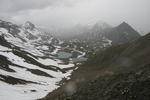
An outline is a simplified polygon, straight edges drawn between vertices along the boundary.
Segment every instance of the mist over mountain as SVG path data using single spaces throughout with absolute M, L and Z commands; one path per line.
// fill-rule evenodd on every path
M 55 33 L 57 34 L 55 36 L 68 41 L 73 41 L 75 40 L 81 43 L 88 44 L 92 49 L 93 47 L 95 51 L 99 50 L 108 46 L 119 44 L 125 43 L 131 41 L 132 41 L 140 37 L 141 35 L 127 23 L 125 22 L 123 22 L 117 26 L 114 27 L 104 22 L 100 21 L 97 22 L 97 23 L 90 25 L 85 26 L 81 25 L 77 25 L 76 27 L 66 30 L 59 32 L 59 34 Z
M 25 23 L 21 25 L 17 25 L 10 22 L 0 20 L 0 84 L 0 90 L 1 88 L 0 94 L 4 94 L 0 97 L 0 99 L 5 100 L 11 99 L 15 100 L 19 98 L 22 100 L 26 100 L 37 99 L 43 97 L 48 93 L 59 87 L 59 84 L 55 84 L 63 79 L 69 79 L 69 75 L 73 72 L 72 71 L 76 69 L 75 64 L 79 63 L 78 59 L 81 59 L 84 55 L 85 57 L 85 51 L 84 49 L 80 50 L 77 48 L 79 48 L 75 43 L 73 48 L 70 43 L 67 43 L 58 39 L 54 37 L 50 34 L 43 31 L 36 27 L 37 26 L 28 21 Z M 9 97 L 7 93 L 8 92 L 10 93 Z
M 66 35 L 55 36 L 53 32 L 48 32 L 43 29 L 36 26 L 32 22 L 28 21 L 23 24 L 19 25 L 6 21 L 0 20 L 0 79 L 1 85 L 0 87 L 2 91 L 0 93 L 4 94 L 0 98 L 4 99 L 14 98 L 12 99 L 20 98 L 24 100 L 35 99 L 43 98 L 46 94 L 61 86 L 63 84 L 69 79 L 72 72 L 79 68 L 84 62 L 88 61 L 89 57 L 97 52 L 102 51 L 114 45 L 122 44 L 126 43 L 131 42 L 141 37 L 139 33 L 135 30 L 128 24 L 124 22 L 117 26 L 118 27 L 113 27 L 105 23 L 97 22 L 96 24 L 86 27 L 79 25 L 70 31 L 74 32 L 72 36 L 65 37 Z M 8 97 L 5 91 L 11 92 L 16 90 L 17 88 L 19 92 L 14 92 L 16 96 L 11 95 Z M 23 87 L 14 87 L 21 85 Z M 40 96 L 34 96 L 38 94 Z M 41 88 L 37 88 L 40 86 Z
M 150 39 L 150 25 L 149 21 L 150 11 L 149 0 L 1 0 L 0 5 L 0 100 L 150 100 L 150 45 L 149 47 Z
M 142 34 L 146 34 L 150 31 L 149 28 L 150 24 L 147 22 L 149 19 L 149 7 L 150 1 L 146 0 L 122 0 L 124 1 L 116 0 L 112 1 L 108 0 L 43 0 L 45 1 L 39 0 L 29 0 L 23 1 L 17 0 L 13 1 L 7 0 L 2 0 L 0 6 L 0 10 L 1 14 L 0 15 L 0 19 L 13 22 L 19 24 L 21 24 L 28 20 L 36 24 L 37 25 L 47 27 L 48 29 L 52 27 L 59 29 L 63 28 L 72 27 L 80 23 L 81 24 L 86 25 L 90 23 L 95 23 L 99 21 L 100 20 L 105 21 L 111 24 L 112 25 L 116 26 L 122 22 L 123 21 L 125 21 L 129 23 L 135 28 Z
M 78 70 L 74 71 L 74 72 L 71 77 L 71 80 L 67 81 L 67 83 L 60 88 L 50 93 L 44 98 L 40 99 L 43 100 L 67 100 L 65 99 L 74 100 L 131 100 L 129 99 L 136 100 L 147 100 L 150 98 L 149 94 L 150 88 L 149 81 L 150 83 L 149 74 L 150 74 L 149 69 L 150 68 L 149 61 L 150 57 L 149 52 L 150 51 L 149 44 L 150 33 L 134 41 L 127 43 L 119 45 L 113 46 L 102 51 L 100 51 L 90 57 L 85 63 L 80 66 Z

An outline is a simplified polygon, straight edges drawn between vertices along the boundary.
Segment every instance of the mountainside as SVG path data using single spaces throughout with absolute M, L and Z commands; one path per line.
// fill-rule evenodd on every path
M 74 38 L 62 39 L 61 40 L 53 36 L 49 33 L 38 27 L 32 23 L 28 21 L 22 25 L 18 25 L 8 22 L 0 20 L 0 91 L 0 99 L 4 100 L 13 99 L 15 100 L 19 98 L 19 100 L 32 100 L 42 98 L 48 94 L 56 89 L 61 86 L 60 90 L 63 86 L 70 78 L 71 83 L 67 89 L 69 95 L 74 93 L 74 87 L 72 92 L 72 84 L 76 88 L 76 84 L 82 85 L 87 82 L 89 82 L 95 78 L 99 77 L 101 72 L 112 73 L 111 68 L 115 68 L 116 73 L 124 69 L 118 67 L 122 59 L 125 60 L 125 68 L 130 66 L 131 64 L 135 65 L 132 60 L 127 57 L 123 57 L 128 54 L 130 56 L 135 56 L 135 62 L 138 62 L 137 65 L 143 64 L 143 63 L 148 55 L 147 53 L 143 58 L 143 53 L 147 51 L 147 45 L 141 44 L 142 40 L 132 41 L 140 36 L 128 24 L 124 23 L 117 27 L 113 28 L 109 25 L 105 23 L 97 23 L 89 29 L 84 27 L 79 30 L 82 34 L 75 36 Z M 120 35 L 116 38 L 109 38 L 110 35 L 116 35 Z M 140 50 L 144 50 L 140 46 L 145 46 L 145 51 L 137 51 Z M 133 55 L 137 52 L 143 52 L 139 55 Z M 124 43 L 126 42 L 130 42 L 125 44 L 117 46 L 115 45 Z M 58 94 L 62 93 L 58 88 Z M 99 51 L 98 55 L 95 51 Z M 119 40 L 121 36 L 122 40 Z M 72 76 L 70 75 L 74 72 Z M 116 40 L 116 43 L 113 41 Z M 65 100 L 66 98 L 64 93 Z M 111 33 L 109 36 L 109 32 Z M 141 58 L 141 60 L 138 59 Z
M 29 21 L 24 24 L 19 26 L 20 25 L 13 24 L 13 23 L 0 20 L 0 91 L 0 99 L 3 100 L 7 100 L 11 99 L 15 100 L 19 99 L 20 100 L 31 100 L 41 98 L 45 96 L 48 93 L 59 87 L 59 82 L 63 79 L 67 80 L 71 74 L 73 70 L 77 69 L 74 65 L 78 63 L 79 62 L 74 62 L 73 59 L 79 59 L 86 55 L 85 54 L 84 50 L 81 51 L 60 40 L 55 38 L 48 33 L 46 33 L 37 28 L 35 25 L 30 22 Z
M 125 22 L 122 23 L 118 26 L 110 30 L 108 33 L 104 34 L 107 38 L 113 41 L 113 44 L 116 44 L 121 43 L 119 44 L 123 43 L 127 43 L 126 42 L 134 40 L 140 37 L 140 34 L 135 30 L 128 24 Z
M 150 53 L 149 55 L 150 49 L 149 45 L 150 41 L 150 33 L 132 42 L 118 45 L 109 47 L 109 48 L 98 53 L 92 56 L 82 65 L 75 71 L 73 73 L 71 77 L 71 80 L 67 82 L 68 83 L 64 85 L 60 88 L 56 90 L 48 95 L 43 99 L 41 100 L 142 100 L 149 100 L 150 96 L 149 94 L 150 90 L 150 84 L 149 86 L 150 80 L 149 76 L 150 74 L 149 70 L 150 66 Z
M 71 40 L 75 40 L 75 39 L 79 41 L 81 43 L 87 44 L 88 46 L 92 48 L 96 51 L 100 50 L 100 49 L 108 47 L 112 45 L 120 44 L 135 40 L 136 39 L 140 37 L 140 34 L 135 30 L 128 24 L 125 22 L 122 23 L 116 27 L 113 27 L 109 25 L 106 23 L 98 22 L 100 23 L 97 23 L 93 25 L 92 26 L 87 28 L 82 28 L 81 26 L 82 31 L 80 31 L 80 34 L 78 34 L 74 35 L 71 39 L 70 37 Z M 76 33 L 71 33 L 74 34 Z

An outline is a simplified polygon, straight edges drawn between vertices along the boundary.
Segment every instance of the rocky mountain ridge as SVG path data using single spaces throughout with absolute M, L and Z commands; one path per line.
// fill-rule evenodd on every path
M 150 60 L 149 62 L 150 57 L 149 53 L 150 49 L 149 45 L 150 39 L 150 33 L 146 35 L 133 41 L 123 44 L 112 46 L 102 51 L 98 52 L 89 58 L 87 62 L 86 62 L 82 65 L 75 71 L 73 73 L 71 77 L 71 80 L 67 81 L 67 83 L 60 88 L 54 91 L 48 95 L 44 98 L 41 100 L 142 100 L 149 100 L 150 96 L 149 95 L 150 88 L 149 84 L 150 80 L 149 76 L 150 74 L 149 70 L 150 66 Z
M 102 49 L 102 51 L 112 45 L 114 45 L 112 40 L 105 36 L 103 34 L 111 30 L 113 28 L 106 24 L 96 24 L 92 29 L 85 32 L 84 35 L 79 36 L 73 39 L 72 38 L 64 39 L 63 40 L 55 37 L 51 34 L 42 30 L 32 23 L 28 21 L 22 25 L 18 25 L 8 22 L 0 20 L 0 84 L 1 94 L 0 99 L 4 100 L 20 98 L 18 99 L 22 100 L 37 99 L 41 98 L 45 96 L 65 83 L 70 77 L 70 76 L 75 70 L 80 69 L 79 66 L 89 58 L 91 54 L 95 54 L 95 51 Z M 128 34 L 125 38 L 125 43 L 132 40 L 133 39 L 126 39 L 131 37 Z M 130 30 L 126 32 L 133 34 L 134 39 L 139 37 L 139 35 L 135 36 Z M 125 31 L 130 28 L 128 27 L 124 29 L 124 25 L 120 32 Z M 124 44 L 119 40 L 117 44 Z M 83 72 L 88 70 L 88 66 L 87 69 L 83 69 Z M 7 95 L 9 91 L 10 96 Z M 131 27 L 130 26 L 131 30 L 133 31 Z M 99 29 L 97 28 L 102 27 Z
M 140 37 L 141 35 L 134 29 L 128 24 L 125 22 L 124 22 L 119 25 L 115 27 L 113 27 L 109 25 L 108 24 L 103 22 L 104 23 L 97 23 L 91 26 L 86 28 L 81 28 L 83 27 L 76 28 L 82 30 L 81 32 L 80 30 L 80 34 L 73 33 L 69 33 L 74 35 L 68 38 L 67 39 L 72 41 L 76 40 L 81 43 L 86 44 L 92 48 L 96 51 L 100 51 L 99 50 L 109 46 L 114 45 L 125 43 L 131 41 L 132 41 Z M 74 32 L 76 32 L 75 30 Z
M 0 99 L 5 100 L 11 99 L 15 100 L 17 99 L 21 100 L 25 100 L 38 99 L 45 96 L 48 93 L 59 87 L 59 82 L 63 79 L 69 79 L 70 74 L 71 76 L 72 71 L 76 69 L 75 64 L 71 58 L 78 58 L 82 57 L 86 54 L 85 53 L 74 48 L 69 47 L 69 45 L 58 39 L 53 37 L 51 34 L 43 32 L 30 22 L 26 22 L 26 23 L 20 26 L 20 25 L 13 24 L 13 23 L 0 20 L 0 91 L 1 89 L 0 95 L 1 93 Z M 65 55 L 70 55 L 69 57 Z M 8 95 L 9 92 L 9 97 Z

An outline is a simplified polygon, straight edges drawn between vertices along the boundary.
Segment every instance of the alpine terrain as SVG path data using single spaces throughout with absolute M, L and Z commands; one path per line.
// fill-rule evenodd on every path
M 98 22 L 95 24 L 87 27 L 79 26 L 71 30 L 78 30 L 73 32 L 79 33 L 71 36 L 65 37 L 65 35 L 61 37 L 56 35 L 52 32 L 48 32 L 40 28 L 32 23 L 28 21 L 21 25 L 14 24 L 10 22 L 0 20 L 0 91 L 0 100 L 7 100 L 11 99 L 16 100 L 33 100 L 37 99 L 48 100 L 131 100 L 149 100 L 149 92 L 150 88 L 148 84 L 149 84 L 149 61 L 150 57 L 149 52 L 150 51 L 149 44 L 150 40 L 149 34 L 142 36 L 134 29 L 128 24 L 124 22 L 114 28 L 106 23 L 102 23 Z M 71 31 L 67 30 L 66 33 Z
M 0 0 L 0 100 L 150 100 L 150 27 L 149 19 L 150 13 L 150 0 Z
M 59 82 L 63 79 L 67 80 L 71 74 L 73 70 L 75 70 L 76 69 L 75 64 L 77 64 L 78 60 L 79 59 L 85 56 L 85 52 L 83 52 L 77 49 L 72 47 L 68 44 L 58 39 L 53 37 L 50 33 L 47 33 L 38 29 L 35 25 L 28 21 L 25 24 L 21 25 L 17 25 L 10 22 L 8 22 L 0 20 L 0 91 L 0 99 L 3 100 L 8 100 L 10 99 L 15 100 L 19 99 L 20 100 L 31 100 L 40 98 L 44 97 L 48 93 L 59 87 Z M 75 62 L 71 59 L 77 60 L 76 62 Z

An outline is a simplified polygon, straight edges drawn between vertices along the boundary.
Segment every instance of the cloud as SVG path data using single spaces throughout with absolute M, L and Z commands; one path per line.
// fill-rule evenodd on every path
M 54 3 L 60 1 L 58 0 L 1 0 L 0 6 L 0 10 L 3 12 L 15 12 L 24 10 L 35 9 L 40 9 L 48 6 L 54 4 Z
M 53 27 L 51 26 L 58 27 L 65 27 L 72 26 L 79 23 L 82 24 L 87 24 L 91 22 L 95 22 L 99 20 L 102 20 L 114 25 L 120 24 L 122 21 L 126 21 L 137 29 L 140 30 L 147 32 L 150 31 L 149 27 L 147 26 L 150 26 L 150 23 L 148 23 L 150 14 L 149 9 L 150 0 L 1 0 L 0 5 L 0 18 L 1 18 L 13 21 L 13 22 L 22 23 L 27 20 L 29 20 L 36 24 L 48 27 Z
M 40 9 L 50 6 L 54 6 L 58 5 L 56 6 L 61 5 L 70 6 L 79 1 L 81 0 L 1 0 L 0 3 L 0 11 L 3 12 L 16 12 L 25 10 L 36 9 Z M 86 0 L 82 0 L 80 1 L 84 1 Z

